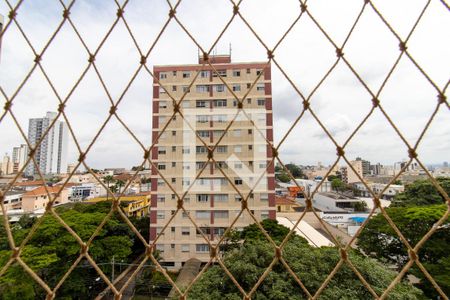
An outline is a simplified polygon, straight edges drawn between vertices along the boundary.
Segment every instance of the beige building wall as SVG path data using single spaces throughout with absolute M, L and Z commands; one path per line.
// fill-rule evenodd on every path
M 248 200 L 248 207 L 257 219 L 275 218 L 274 184 L 273 165 L 265 172 L 271 157 L 271 149 L 267 147 L 266 140 L 273 141 L 270 68 L 266 63 L 230 63 L 230 57 L 220 57 L 215 65 L 238 98 L 244 97 L 259 74 L 264 68 L 265 74 L 243 100 L 244 109 L 250 113 L 254 125 L 241 113 L 236 116 L 238 104 L 231 91 L 227 90 L 220 78 L 214 76 L 211 67 L 199 65 L 165 66 L 155 66 L 154 72 L 166 90 L 155 81 L 154 86 L 153 111 L 153 136 L 154 142 L 175 110 L 170 96 L 178 100 L 183 96 L 198 70 L 202 70 L 181 104 L 180 109 L 186 119 L 184 121 L 178 114 L 158 140 L 158 147 L 153 150 L 151 157 L 161 175 L 153 167 L 152 174 L 152 199 L 150 216 L 151 220 L 150 239 L 154 240 L 159 236 L 156 246 L 168 266 L 180 267 L 183 262 L 194 257 L 206 262 L 209 258 L 209 249 L 205 237 L 215 244 L 234 221 L 234 228 L 242 228 L 254 222 L 249 213 L 245 212 L 240 215 L 241 205 L 241 196 L 226 179 L 225 174 L 236 186 L 244 197 L 254 190 Z M 208 146 L 212 146 L 220 139 L 220 143 L 213 153 L 215 162 L 206 163 L 208 159 L 207 148 L 195 134 L 193 128 Z M 181 196 L 187 192 L 184 203 L 187 212 L 177 211 L 177 195 Z M 170 219 L 170 222 L 162 235 L 159 235 Z M 196 228 L 190 218 L 201 228 L 201 232 Z M 234 124 L 229 128 L 230 121 L 236 117 Z M 201 172 L 195 184 L 193 179 Z
M 348 182 L 349 184 L 359 182 L 361 182 L 361 179 L 357 176 L 359 175 L 362 179 L 363 177 L 363 168 L 362 161 L 357 161 L 355 160 L 350 162 L 355 171 L 353 171 L 353 169 L 349 167 L 347 167 L 347 174 Z M 356 170 L 356 174 L 355 172 Z

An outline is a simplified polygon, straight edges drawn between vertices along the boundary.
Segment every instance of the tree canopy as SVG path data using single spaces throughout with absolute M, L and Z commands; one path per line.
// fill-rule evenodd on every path
M 21 257 L 50 287 L 54 287 L 63 275 L 79 256 L 80 246 L 64 227 L 52 215 L 44 215 L 41 223 L 21 252 Z M 115 260 L 131 261 L 140 253 L 144 251 L 142 244 L 127 225 L 114 213 L 100 231 L 89 248 L 89 253 L 107 275 L 111 273 L 111 265 L 101 263 L 109 263 L 114 255 Z M 72 208 L 58 208 L 57 212 L 61 217 L 80 237 L 84 242 L 89 239 L 107 214 L 111 206 L 111 202 L 102 202 L 95 204 L 77 204 Z M 82 260 L 67 279 L 58 291 L 58 296 L 74 299 L 91 299 L 105 287 L 101 284 L 94 284 L 99 276 L 86 260 Z M 45 298 L 44 291 L 32 280 L 25 280 L 28 276 L 20 266 L 16 264 L 9 267 L 5 274 L 0 277 L 0 299 L 36 299 Z M 20 243 L 30 231 L 32 226 L 36 220 L 25 216 L 11 228 L 16 244 Z M 0 226 L 0 268 L 8 261 L 11 252 L 3 234 L 4 228 Z M 140 224 L 149 225 L 144 220 L 140 220 Z
M 429 178 L 425 180 L 417 180 L 410 184 L 406 185 L 404 192 L 397 194 L 393 201 L 392 206 L 430 205 L 435 204 L 440 204 L 444 203 L 444 196 L 439 193 L 439 192 L 433 184 Z M 446 193 L 450 196 L 450 178 L 438 177 L 436 180 Z
M 245 291 L 249 291 L 262 275 L 272 261 L 275 253 L 273 247 L 262 234 L 258 234 L 259 228 L 255 225 L 249 225 L 240 233 L 244 242 L 224 253 L 224 263 Z M 315 292 L 338 262 L 340 258 L 338 250 L 330 247 L 316 248 L 311 247 L 303 238 L 293 235 L 284 247 L 282 255 L 294 272 L 302 281 L 311 294 Z M 242 295 L 220 266 L 212 266 L 194 285 L 189 295 L 189 299 L 242 299 Z M 307 299 L 305 294 L 283 265 L 278 262 L 258 289 L 252 298 L 257 299 Z M 372 297 L 368 290 L 363 286 L 358 278 L 348 266 L 344 264 L 322 293 L 322 299 L 368 299 Z M 352 251 L 349 258 L 379 295 L 387 287 L 397 274 L 384 266 L 374 260 Z M 388 299 L 422 299 L 422 294 L 420 290 L 406 283 L 399 283 L 390 294 Z M 272 221 L 262 221 L 263 226 L 275 240 L 282 240 L 289 231 L 289 229 Z

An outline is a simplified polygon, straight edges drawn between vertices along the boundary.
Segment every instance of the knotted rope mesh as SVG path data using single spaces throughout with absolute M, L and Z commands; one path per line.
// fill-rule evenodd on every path
M 361 1 L 359 11 L 343 43 L 336 42 L 310 9 L 306 1 L 298 1 L 298 15 L 272 48 L 252 25 L 240 8 L 244 1 L 229 1 L 229 9 L 233 14 L 210 46 L 201 44 L 185 24 L 177 12 L 180 3 L 185 1 L 179 0 L 174 3 L 167 1 L 167 19 L 154 40 L 145 48 L 137 42 L 138 36 L 129 23 L 126 10 L 131 1 L 114 1 L 117 9 L 111 25 L 96 47 L 89 47 L 77 24 L 71 17 L 71 11 L 78 1 L 55 1 L 61 12 L 61 18 L 56 28 L 42 48 L 38 50 L 32 43 L 29 34 L 23 27 L 19 18 L 24 0 L 13 3 L 9 0 L 4 1 L 9 10 L 0 38 L 5 36 L 15 27 L 34 55 L 32 66 L 12 93 L 7 93 L 4 85 L 0 86 L 1 94 L 5 102 L 0 118 L 0 125 L 9 116 L 30 150 L 26 164 L 0 193 L 2 201 L 18 180 L 28 164 L 34 164 L 40 178 L 44 178 L 35 157 L 36 150 L 45 137 L 58 120 L 65 122 L 79 154 L 78 162 L 57 193 L 51 193 L 48 186 L 44 185 L 47 196 L 51 200 L 45 209 L 45 214 L 51 215 L 66 229 L 79 245 L 79 256 L 62 276 L 56 286 L 50 286 L 22 260 L 21 251 L 42 223 L 42 218 L 38 219 L 26 237 L 17 245 L 6 217 L 4 223 L 12 255 L 0 271 L 0 277 L 14 264 L 18 264 L 46 291 L 48 299 L 53 299 L 64 282 L 83 259 L 87 260 L 118 299 L 130 283 L 149 260 L 159 269 L 183 299 L 187 297 L 192 286 L 199 280 L 210 265 L 217 262 L 246 299 L 250 299 L 277 263 L 281 263 L 301 288 L 307 297 L 313 299 L 318 298 L 342 266 L 347 264 L 374 298 L 384 300 L 415 263 L 443 299 L 449 299 L 421 262 L 417 254 L 426 241 L 449 216 L 449 209 L 422 239 L 415 245 L 411 245 L 380 204 L 380 199 L 384 193 L 413 162 L 417 163 L 450 206 L 450 198 L 425 166 L 419 157 L 418 148 L 438 112 L 450 108 L 446 94 L 449 82 L 440 87 L 408 50 L 408 42 L 426 13 L 432 0 L 423 2 L 423 7 L 406 36 L 400 35 L 378 8 L 375 1 Z M 220 171 L 242 200 L 241 210 L 219 241 L 213 244 L 185 208 L 184 199 L 208 164 L 204 164 L 187 190 L 181 195 L 150 158 L 151 152 L 176 115 L 189 124 L 180 107 L 189 90 L 196 82 L 199 72 L 195 72 L 189 87 L 181 97 L 177 97 L 152 73 L 150 57 L 169 25 L 174 22 L 199 51 L 205 66 L 209 66 L 238 103 L 235 116 L 228 124 L 223 134 L 214 145 L 210 146 L 194 131 L 198 139 L 208 150 L 208 162 L 216 163 L 213 153 L 239 113 L 247 114 L 244 101 L 249 92 L 254 89 L 263 72 L 256 79 L 243 97 L 238 96 L 225 78 L 221 76 L 209 57 L 232 23 L 241 20 L 267 54 L 267 65 L 273 64 L 296 93 L 295 101 L 302 104 L 302 109 L 290 127 L 277 144 L 270 142 L 255 124 L 256 130 L 265 140 L 272 151 L 272 158 L 265 171 L 278 162 L 297 186 L 295 179 L 280 158 L 280 148 L 308 113 L 313 118 L 336 149 L 336 158 L 331 168 L 314 190 L 305 195 L 306 209 L 293 228 L 279 245 L 271 239 L 247 205 L 251 193 L 245 194 L 219 166 Z M 347 244 L 341 243 L 327 227 L 323 226 L 340 251 L 340 259 L 316 292 L 309 291 L 302 280 L 291 268 L 282 254 L 285 246 L 298 225 L 308 211 L 313 213 L 319 222 L 324 223 L 312 204 L 312 199 L 339 161 L 343 161 L 353 170 L 370 194 L 374 204 L 369 216 Z M 121 193 L 115 195 L 86 162 L 87 157 L 108 123 L 116 119 L 140 148 L 142 155 L 141 167 L 148 163 L 157 171 L 160 177 L 176 196 L 175 210 L 155 240 L 150 243 L 135 227 L 119 205 L 126 190 L 138 176 L 140 168 L 137 168 L 131 179 L 127 181 Z M 409 159 L 398 174 L 394 176 L 382 191 L 375 193 L 354 168 L 346 155 L 346 147 L 362 127 L 377 110 L 381 114 L 403 144 Z M 351 245 L 358 237 L 376 210 L 380 211 L 408 250 L 409 260 L 388 287 L 379 295 L 353 264 L 348 254 Z M 384 108 L 382 92 L 401 60 L 409 60 L 420 73 L 422 77 L 435 91 L 437 99 L 434 109 L 415 144 L 409 143 Z M 334 71 L 338 65 L 345 65 L 357 80 L 359 84 L 370 96 L 366 100 L 371 107 L 369 113 L 360 112 L 363 119 L 344 142 L 340 145 L 318 114 L 318 110 L 310 105 L 314 95 L 326 84 L 326 80 Z M 187 288 L 179 288 L 155 257 L 155 244 L 177 215 L 184 212 L 210 248 L 210 260 Z M 251 289 L 245 291 L 226 266 L 218 250 L 226 235 L 244 212 L 253 219 L 274 249 L 273 260 Z M 84 240 L 58 215 L 53 206 L 55 200 L 67 185 L 77 169 L 82 166 L 111 194 L 112 205 L 110 210 L 89 239 Z M 290 77 L 277 57 L 277 49 L 304 18 L 312 22 L 320 34 L 335 51 L 336 55 L 334 62 L 308 94 L 304 91 L 301 83 Z M 398 56 L 378 89 L 371 88 L 346 56 L 347 43 L 350 39 L 362 16 L 370 11 L 381 20 L 380 30 L 387 30 L 398 42 Z M 142 256 L 138 266 L 120 290 L 105 274 L 90 254 L 89 249 L 93 241 L 114 213 L 118 214 L 145 246 L 147 250 Z M 167 94 L 173 103 L 173 113 L 150 145 L 144 144 L 120 115 L 122 101 L 140 73 L 148 74 Z M 43 75 L 42 79 L 51 89 L 58 102 L 57 116 L 43 133 L 41 138 L 35 145 L 31 144 L 15 114 L 14 105 L 16 99 L 23 90 L 32 75 L 39 72 Z M 88 145 L 83 148 L 79 142 L 67 113 L 67 107 L 89 70 L 93 70 L 99 81 L 100 88 L 105 91 L 110 107 L 106 118 Z M 134 47 L 140 55 L 140 60 L 135 62 L 135 70 L 119 97 L 113 97 L 96 62 L 105 44 L 120 23 L 124 25 Z M 42 63 L 46 58 L 49 47 L 62 32 L 63 27 L 70 28 L 85 49 L 86 63 L 80 75 L 66 95 L 61 94 Z M 447 14 L 450 7 L 445 1 L 436 1 Z M 6 215 L 5 205 L 0 201 L 2 212 Z M 263 178 L 263 173 L 254 186 Z

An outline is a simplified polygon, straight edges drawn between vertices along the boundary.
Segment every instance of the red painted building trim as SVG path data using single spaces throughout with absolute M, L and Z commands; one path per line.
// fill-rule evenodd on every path
M 269 213 L 269 219 L 275 220 L 276 218 L 276 211 L 274 210 L 270 210 Z
M 158 72 L 181 71 L 179 70 L 187 71 L 201 71 L 199 70 L 214 71 L 209 65 L 202 66 L 204 65 L 176 65 L 174 66 L 154 66 L 154 74 Z M 267 63 L 263 62 L 258 63 L 240 63 L 218 64 L 214 64 L 214 68 L 218 70 L 220 69 L 224 69 L 228 70 L 233 69 L 256 69 L 256 68 L 260 69 L 264 69 Z

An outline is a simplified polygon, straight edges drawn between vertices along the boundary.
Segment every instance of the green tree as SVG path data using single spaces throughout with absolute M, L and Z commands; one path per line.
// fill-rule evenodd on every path
M 286 172 L 282 172 L 278 174 L 276 174 L 276 179 L 284 183 L 290 182 L 291 180 L 291 179 L 287 173 Z
M 292 163 L 288 163 L 290 164 L 286 164 L 285 167 L 287 168 L 294 178 L 303 178 L 303 173 L 300 167 Z
M 358 246 L 366 253 L 377 258 L 394 264 L 399 268 L 403 267 L 405 263 L 409 260 L 407 249 L 404 245 L 399 237 L 385 219 L 381 213 L 370 220 L 361 234 L 358 239 Z M 413 248 L 433 226 L 445 213 L 447 206 L 443 205 L 414 206 L 404 207 L 394 207 L 385 209 L 389 216 Z M 448 245 L 450 245 L 450 233 L 449 220 L 447 220 L 429 239 L 422 247 L 418 254 L 421 262 L 428 266 L 430 271 L 433 270 L 432 274 L 446 293 L 450 295 L 450 278 L 445 268 L 440 265 L 447 263 L 450 258 L 448 250 Z M 421 272 L 414 267 L 411 272 L 421 279 L 420 287 L 431 297 L 437 296 L 436 292 L 428 281 Z
M 126 184 L 125 183 L 123 180 L 117 180 L 115 184 L 116 190 L 118 193 L 122 193 L 121 192 L 122 187 Z
M 21 258 L 46 282 L 52 287 L 56 285 L 62 275 L 79 256 L 80 246 L 73 236 L 51 215 L 44 215 L 40 225 L 26 244 L 21 253 Z M 111 268 L 108 264 L 114 255 L 116 260 L 133 261 L 139 254 L 144 252 L 144 248 L 141 242 L 117 214 L 113 214 L 98 233 L 89 248 L 89 253 L 100 266 L 108 277 L 111 273 Z M 111 202 L 101 202 L 94 204 L 77 204 L 70 208 L 58 208 L 57 212 L 61 217 L 80 237 L 84 241 L 88 241 L 111 208 Z M 73 299 L 91 299 L 105 287 L 100 284 L 95 284 L 98 273 L 85 261 L 81 261 L 58 291 L 58 297 L 69 297 Z M 27 276 L 24 270 L 18 265 L 12 265 L 0 278 L 0 299 L 45 299 L 43 292 L 33 280 L 24 280 Z M 13 226 L 12 231 L 16 244 L 19 244 L 30 231 L 35 219 L 23 217 L 20 221 Z M 0 239 L 0 266 L 4 265 L 10 257 L 9 245 Z M 0 225 L 0 232 L 2 239 L 4 230 Z M 137 222 L 134 218 L 132 222 Z M 138 230 L 142 226 L 137 226 Z
M 229 270 L 240 284 L 244 290 L 249 291 L 256 283 L 273 260 L 274 254 L 273 246 L 264 238 L 255 233 L 256 229 L 254 225 L 250 225 L 243 230 L 242 235 L 246 238 L 244 243 L 224 253 L 223 260 Z M 293 271 L 303 282 L 308 290 L 314 294 L 340 259 L 338 252 L 335 248 L 314 248 L 308 245 L 304 239 L 294 235 L 283 249 L 283 256 Z M 242 295 L 219 265 L 209 268 L 206 272 L 194 286 L 189 294 L 189 299 L 242 299 Z M 276 263 L 269 274 L 259 287 L 253 297 L 255 299 L 306 299 L 306 296 L 287 270 L 281 263 Z M 322 294 L 322 299 L 366 299 L 373 298 L 350 268 L 345 263 L 330 282 Z M 395 272 L 389 270 L 383 265 L 374 260 L 363 256 L 355 252 L 351 252 L 349 257 L 352 262 L 379 295 L 396 276 Z M 389 299 L 421 299 L 422 295 L 420 290 L 402 281 L 390 292 Z M 290 230 L 273 221 L 264 223 L 264 228 L 270 228 L 273 237 L 280 239 Z
M 365 212 L 367 209 L 367 205 L 365 201 L 358 201 L 360 202 L 355 202 L 353 203 L 353 207 L 355 212 Z
M 332 189 L 338 192 L 340 191 L 344 191 L 346 186 L 345 187 L 345 183 L 340 179 L 336 178 L 331 181 L 331 185 Z
M 425 180 L 418 180 L 410 184 L 405 186 L 405 191 L 396 195 L 393 202 L 391 206 L 399 206 L 422 205 L 441 204 L 445 202 L 444 197 L 439 192 L 433 184 L 429 178 Z M 444 190 L 450 196 L 450 178 L 439 177 L 435 179 Z
M 108 175 L 103 178 L 103 181 L 111 191 L 112 192 L 114 193 L 116 191 L 112 191 L 110 185 L 115 182 L 115 180 L 113 176 L 109 175 Z M 107 198 L 108 200 L 109 192 L 109 191 L 107 191 Z

